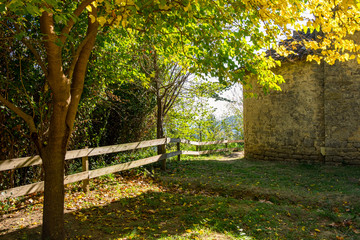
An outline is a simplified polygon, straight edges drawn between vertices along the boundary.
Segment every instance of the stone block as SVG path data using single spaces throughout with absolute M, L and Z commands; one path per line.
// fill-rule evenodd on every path
M 326 142 L 326 147 L 333 148 L 337 148 L 341 146 L 341 142 L 339 140 L 335 139 L 328 139 Z
M 325 149 L 325 156 L 334 156 L 339 155 L 339 149 L 335 148 L 327 147 Z
M 295 154 L 291 156 L 295 159 L 303 159 L 304 157 L 304 155 Z
M 314 145 L 314 139 L 309 138 L 305 138 L 303 142 L 303 146 L 306 147 L 313 147 Z
M 325 156 L 325 162 L 332 162 L 341 163 L 343 162 L 343 158 L 339 156 Z

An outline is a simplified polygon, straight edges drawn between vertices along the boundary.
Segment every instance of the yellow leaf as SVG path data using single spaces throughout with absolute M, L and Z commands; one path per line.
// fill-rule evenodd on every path
M 316 232 L 322 232 L 318 229 L 315 229 Z
M 87 5 L 89 6 L 86 6 L 86 9 L 90 12 L 92 12 L 92 8 L 91 5 Z
M 101 26 L 103 26 L 106 22 L 106 18 L 102 16 L 98 18 L 98 21 Z
M 186 13 L 189 9 L 190 8 L 191 10 L 190 1 L 189 3 L 185 8 L 184 6 L 184 10 Z
M 187 229 L 186 232 L 190 233 L 193 232 L 189 229 Z
M 123 24 L 121 25 L 125 28 L 127 24 L 127 20 L 124 18 L 121 23 Z
M 95 16 L 91 15 L 89 16 L 91 20 L 91 23 L 94 23 L 96 20 Z

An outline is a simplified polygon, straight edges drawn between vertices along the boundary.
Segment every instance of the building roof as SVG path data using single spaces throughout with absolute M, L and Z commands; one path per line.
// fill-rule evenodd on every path
M 286 57 L 282 56 L 275 51 L 277 50 L 271 49 L 266 52 L 266 56 L 271 56 L 273 59 L 283 61 L 287 61 L 291 62 L 301 60 L 305 60 L 308 55 L 313 53 L 313 50 L 309 49 L 306 48 L 302 42 L 305 40 L 305 41 L 309 41 L 318 40 L 317 36 L 321 35 L 320 34 L 319 32 L 313 31 L 311 34 L 309 30 L 307 33 L 306 33 L 302 31 L 293 31 L 293 36 L 289 39 L 284 40 L 279 43 L 279 46 L 285 46 L 286 50 L 291 50 L 295 53 L 294 54 L 290 54 Z

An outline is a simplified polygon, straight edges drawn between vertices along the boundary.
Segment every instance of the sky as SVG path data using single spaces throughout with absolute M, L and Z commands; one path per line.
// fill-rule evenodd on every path
M 220 120 L 224 118 L 225 117 L 230 116 L 232 115 L 232 111 L 229 107 L 229 102 L 225 101 L 216 101 L 212 98 L 208 100 L 209 106 L 216 108 L 216 110 L 214 114 L 217 119 Z M 220 96 L 237 102 L 241 102 L 243 97 L 242 94 L 242 85 L 239 83 L 233 86 L 228 90 L 219 95 Z

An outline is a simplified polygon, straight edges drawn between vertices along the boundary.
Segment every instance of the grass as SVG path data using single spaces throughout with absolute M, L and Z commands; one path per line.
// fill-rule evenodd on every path
M 130 172 L 100 178 L 92 181 L 91 192 L 87 194 L 78 191 L 80 184 L 73 184 L 67 188 L 66 199 L 66 232 L 68 239 L 241 239 L 360 239 L 360 166 L 332 166 L 244 160 L 221 155 L 213 155 L 186 159 L 181 161 L 169 160 L 167 172 L 159 172 L 155 179 L 139 174 L 135 176 Z M 17 201 L 13 201 L 8 209 L 3 208 L 3 227 L 0 226 L 0 239 L 39 239 L 41 229 L 41 195 L 34 195 Z

